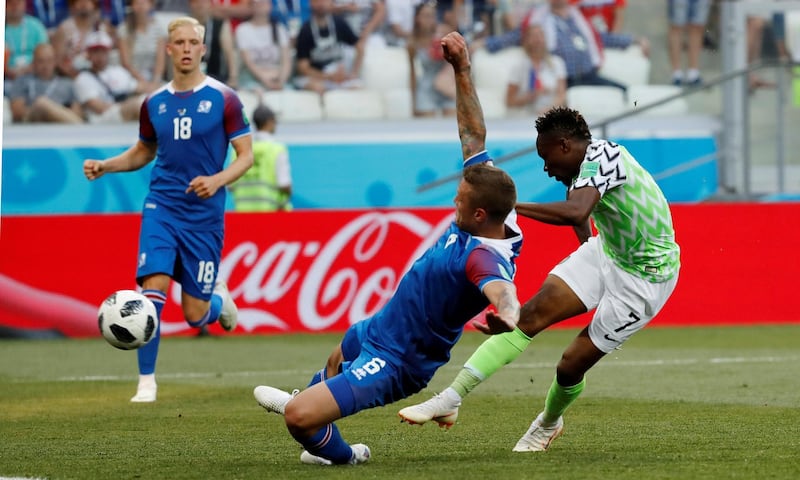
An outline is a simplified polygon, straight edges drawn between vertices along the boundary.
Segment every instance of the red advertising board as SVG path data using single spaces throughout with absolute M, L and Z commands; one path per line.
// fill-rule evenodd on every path
M 451 218 L 451 209 L 408 209 L 400 210 L 319 210 L 264 214 L 228 214 L 220 276 L 226 279 L 240 311 L 238 333 L 280 333 L 341 331 L 380 308 L 391 295 L 404 271 L 444 231 Z M 70 336 L 98 336 L 96 313 L 100 302 L 114 290 L 135 288 L 134 280 L 137 250 L 139 215 L 4 217 L 0 228 L 0 328 L 11 334 L 50 331 Z M 673 206 L 677 237 L 682 249 L 682 269 L 676 291 L 653 325 L 690 325 L 800 322 L 800 311 L 784 307 L 792 289 L 790 275 L 800 264 L 794 241 L 799 227 L 785 219 L 800 218 L 800 204 L 714 204 Z M 550 268 L 578 246 L 572 230 L 520 219 L 527 238 L 518 262 L 517 284 L 522 301 L 533 295 Z M 179 308 L 180 286 L 172 284 L 163 316 L 162 334 L 190 333 Z M 588 314 L 563 324 L 570 327 L 587 323 Z

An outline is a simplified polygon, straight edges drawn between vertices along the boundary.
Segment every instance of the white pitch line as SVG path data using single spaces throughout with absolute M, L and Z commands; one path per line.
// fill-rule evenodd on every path
M 715 357 L 707 359 L 663 359 L 641 360 L 624 360 L 620 361 L 612 359 L 599 363 L 597 367 L 648 367 L 677 366 L 697 364 L 710 364 L 715 365 L 724 364 L 763 363 L 781 363 L 796 362 L 800 360 L 800 356 L 788 356 L 738 357 Z M 213 378 L 221 376 L 228 377 L 263 377 L 279 375 L 299 375 L 308 374 L 309 371 L 293 369 L 295 370 L 243 371 L 237 372 L 167 373 L 159 374 L 160 379 L 196 379 Z M 86 375 L 84 376 L 70 376 L 58 377 L 54 381 L 73 382 L 116 381 L 132 379 L 132 376 L 107 375 Z M 510 363 L 504 368 L 523 369 L 546 369 L 553 368 L 556 362 L 538 362 L 534 363 Z M 460 369 L 462 365 L 449 365 L 442 368 L 455 369 Z
M 779 363 L 794 362 L 800 360 L 800 356 L 775 356 L 753 357 L 714 357 L 707 359 L 663 359 L 620 361 L 610 359 L 597 363 L 598 367 L 635 367 L 658 366 L 676 366 L 698 364 L 721 364 L 744 363 Z M 512 363 L 505 366 L 505 368 L 532 368 L 553 367 L 556 362 L 550 363 L 536 362 L 538 363 Z

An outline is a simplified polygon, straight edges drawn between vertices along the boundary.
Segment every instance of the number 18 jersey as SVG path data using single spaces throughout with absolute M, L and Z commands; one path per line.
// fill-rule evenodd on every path
M 208 76 L 204 81 L 192 90 L 179 92 L 169 83 L 149 96 L 141 108 L 139 136 L 142 141 L 148 143 L 157 142 L 157 154 L 150 180 L 150 190 L 145 200 L 144 215 L 153 215 L 187 229 L 199 230 L 222 229 L 224 217 L 225 189 L 221 187 L 212 198 L 203 200 L 193 192 L 185 193 L 192 179 L 198 176 L 211 176 L 221 171 L 224 167 L 230 141 L 250 133 L 250 127 L 241 102 L 233 89 Z

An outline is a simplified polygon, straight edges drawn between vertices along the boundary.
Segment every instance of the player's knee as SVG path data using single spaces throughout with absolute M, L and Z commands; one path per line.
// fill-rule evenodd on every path
M 307 438 L 314 432 L 314 426 L 311 421 L 312 417 L 312 412 L 307 411 L 304 407 L 301 402 L 290 401 L 285 407 L 284 417 L 287 428 L 291 435 L 296 438 Z
M 195 302 L 185 302 L 182 306 L 183 314 L 185 321 L 191 324 L 195 324 L 203 319 L 206 314 L 209 307 L 207 303 L 204 305 L 201 303 L 199 304 Z

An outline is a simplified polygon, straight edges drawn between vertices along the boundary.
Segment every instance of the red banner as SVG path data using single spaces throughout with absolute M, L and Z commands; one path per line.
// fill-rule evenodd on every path
M 451 221 L 451 209 L 412 209 L 379 211 L 301 211 L 266 214 L 229 214 L 220 273 L 227 281 L 240 311 L 238 332 L 279 333 L 339 331 L 376 311 L 388 300 L 406 269 L 441 233 Z M 70 336 L 98 336 L 96 313 L 100 302 L 114 290 L 134 288 L 139 215 L 84 215 L 80 216 L 3 217 L 0 235 L 0 326 L 8 335 L 51 331 Z M 792 284 L 790 276 L 800 264 L 794 243 L 799 227 L 785 219 L 800 218 L 800 204 L 720 204 L 673 207 L 678 241 L 682 248 L 682 267 L 678 287 L 654 325 L 687 325 L 780 322 L 800 322 L 800 311 L 785 308 Z M 520 219 L 527 238 L 518 262 L 517 284 L 522 302 L 535 293 L 550 268 L 578 246 L 571 229 Z M 179 285 L 173 283 L 163 315 L 162 332 L 166 335 L 192 332 L 182 319 Z M 587 323 L 588 314 L 562 324 L 569 327 Z

